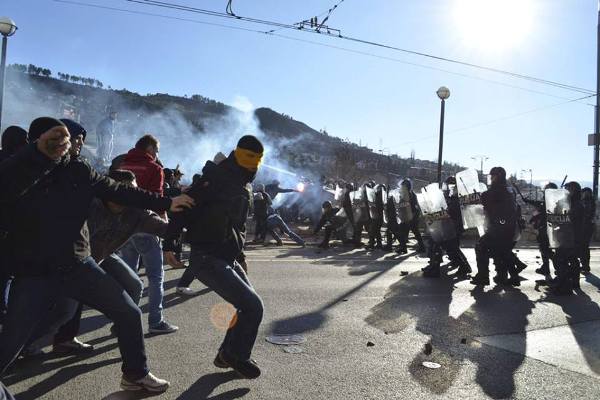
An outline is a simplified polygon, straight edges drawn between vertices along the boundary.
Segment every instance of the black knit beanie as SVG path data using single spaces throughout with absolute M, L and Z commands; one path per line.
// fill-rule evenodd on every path
M 60 119 L 60 120 L 67 128 L 69 132 L 72 137 L 78 137 L 76 136 L 81 135 L 83 136 L 83 140 L 85 141 L 87 134 L 87 132 L 85 128 L 81 125 L 75 121 L 70 119 Z
M 1 142 L 1 148 L 10 154 L 12 154 L 21 147 L 27 144 L 27 131 L 22 128 L 18 126 L 10 126 L 6 128 L 2 135 Z
M 29 128 L 28 135 L 28 139 L 30 143 L 31 143 L 38 139 L 43 134 L 53 128 L 60 126 L 66 127 L 64 123 L 57 119 L 49 117 L 41 117 L 32 121 Z
M 264 152 L 264 148 L 262 144 L 259 139 L 252 135 L 245 135 L 239 139 L 238 144 L 237 142 L 237 147 L 252 151 L 252 152 L 261 154 Z

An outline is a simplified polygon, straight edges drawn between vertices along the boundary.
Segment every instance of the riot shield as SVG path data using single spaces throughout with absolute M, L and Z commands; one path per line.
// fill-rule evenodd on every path
M 555 249 L 564 248 L 573 248 L 575 244 L 574 241 L 574 229 L 569 214 L 570 210 L 569 193 L 566 189 L 545 189 L 545 204 L 547 216 L 547 232 L 551 248 Z
M 460 201 L 463 223 L 465 229 L 476 228 L 481 237 L 485 232 L 485 216 L 483 206 L 481 202 L 481 192 L 487 190 L 486 185 L 479 182 L 477 170 L 471 169 L 467 169 L 456 174 L 457 187 Z
M 375 188 L 367 187 L 365 188 L 366 194 L 367 203 L 368 205 L 370 218 L 376 220 L 380 220 L 381 218 L 379 211 L 378 213 L 377 204 L 377 192 Z
M 342 201 L 344 192 L 344 189 L 338 185 L 337 184 L 335 190 L 334 194 L 334 198 L 333 205 L 337 207 L 341 206 Z
M 441 243 L 456 238 L 456 228 L 453 221 L 448 212 L 448 207 L 442 190 L 440 190 L 437 183 L 433 183 L 422 189 L 421 193 L 417 195 L 417 199 L 422 210 L 426 228 L 433 241 L 437 243 Z
M 408 223 L 412 221 L 413 217 L 412 209 L 410 203 L 410 194 L 407 188 L 402 186 L 396 189 L 395 189 L 390 192 L 396 211 L 396 215 L 398 224 Z
M 384 185 L 377 185 L 375 190 L 376 194 L 376 204 L 380 207 L 381 213 L 381 217 L 383 221 L 383 223 L 387 224 L 387 214 L 385 211 L 387 203 L 388 195 L 387 191 Z
M 368 218 L 368 216 L 365 212 L 365 207 L 367 206 L 366 199 L 366 194 L 362 187 L 357 190 L 350 193 L 350 198 L 351 202 L 354 221 L 356 223 L 364 220 Z

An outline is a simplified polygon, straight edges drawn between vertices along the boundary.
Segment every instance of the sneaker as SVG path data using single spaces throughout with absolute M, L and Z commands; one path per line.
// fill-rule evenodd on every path
M 225 351 L 221 350 L 218 355 L 221 361 L 229 367 L 236 371 L 241 377 L 248 379 L 256 379 L 261 375 L 261 371 L 256 362 L 251 359 L 243 361 L 238 360 L 227 354 Z
M 167 322 L 163 320 L 158 324 L 149 328 L 149 333 L 158 334 L 167 334 L 175 332 L 179 329 L 178 327 Z
M 86 353 L 94 351 L 94 346 L 90 344 L 82 342 L 76 337 L 71 340 L 66 342 L 58 343 L 53 345 L 53 352 L 60 353 Z
M 193 296 L 197 294 L 198 293 L 194 290 L 188 287 L 177 287 L 176 289 L 176 293 L 179 294 L 187 296 Z
M 121 380 L 120 386 L 122 390 L 132 391 L 145 390 L 151 392 L 160 393 L 164 392 L 169 388 L 170 384 L 168 381 L 155 377 L 152 373 L 148 373 L 145 377 L 135 381 L 130 381 L 123 376 Z

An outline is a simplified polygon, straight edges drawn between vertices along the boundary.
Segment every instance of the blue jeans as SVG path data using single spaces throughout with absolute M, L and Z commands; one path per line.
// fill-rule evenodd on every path
M 136 305 L 139 305 L 143 289 L 143 283 L 135 272 L 119 257 L 115 254 L 111 254 L 99 264 L 100 268 L 107 272 L 127 293 Z M 64 323 L 58 330 L 53 340 L 55 344 L 71 341 L 76 337 L 79 331 L 82 308 L 81 303 L 75 309 L 70 311 L 71 318 Z M 60 313 L 60 306 L 54 313 L 59 313 L 57 319 L 61 318 Z M 54 330 L 51 325 L 48 331 Z
M 287 224 L 283 221 L 281 217 L 277 215 L 278 216 L 270 216 L 267 221 L 267 229 L 274 237 L 277 241 L 281 241 L 279 237 L 276 233 L 273 235 L 274 229 L 279 228 L 284 232 L 295 242 L 300 245 L 304 245 L 305 244 L 304 240 L 291 230 Z
M 6 387 L 0 382 L 0 400 L 14 400 L 14 398 L 10 393 Z
M 164 276 L 162 252 L 159 237 L 144 233 L 139 233 L 132 236 L 121 248 L 118 254 L 133 271 L 138 272 L 140 257 L 144 265 L 148 282 L 148 295 L 149 307 L 148 322 L 150 327 L 155 326 L 162 322 L 163 318 L 162 312 L 163 308 L 163 296 L 164 292 L 163 285 Z
M 88 257 L 82 262 L 75 265 L 67 272 L 50 276 L 18 277 L 13 280 L 10 295 L 6 323 L 0 335 L 0 376 L 15 359 L 34 332 L 40 320 L 61 297 L 70 297 L 100 311 L 113 321 L 117 329 L 119 347 L 123 361 L 122 370 L 125 377 L 131 380 L 136 380 L 145 376 L 148 372 L 140 310 L 130 297 L 116 281 L 98 266 L 92 258 Z
M 224 260 L 206 254 L 192 245 L 190 257 L 190 266 L 196 278 L 209 288 L 213 290 L 226 301 L 233 305 L 237 311 L 237 322 L 228 330 L 220 348 L 236 359 L 244 361 L 249 359 L 256 339 L 259 326 L 262 320 L 264 307 L 261 299 L 252 286 L 240 265 L 236 262 L 230 263 Z

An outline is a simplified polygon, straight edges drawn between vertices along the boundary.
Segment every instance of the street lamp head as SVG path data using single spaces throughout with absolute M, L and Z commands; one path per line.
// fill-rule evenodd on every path
M 447 87 L 443 86 L 439 88 L 436 93 L 441 100 L 445 100 L 449 98 L 450 96 L 450 91 Z
M 7 17 L 0 17 L 0 34 L 1 34 L 6 37 L 11 36 L 16 32 L 17 28 L 15 22 L 11 19 Z

